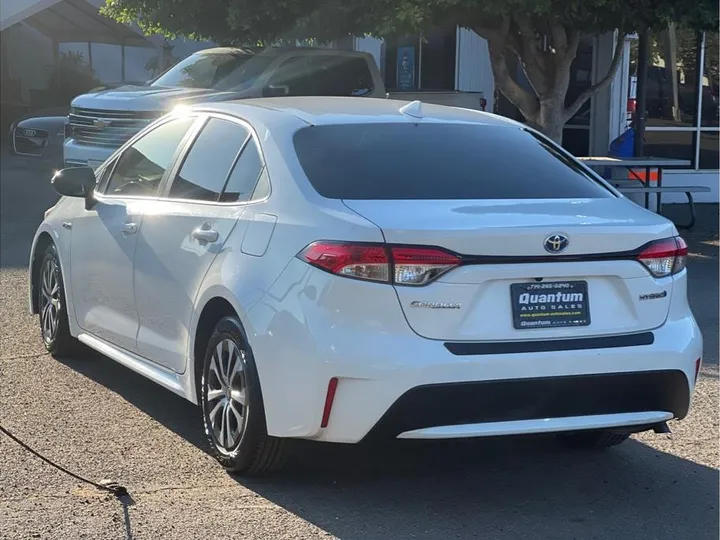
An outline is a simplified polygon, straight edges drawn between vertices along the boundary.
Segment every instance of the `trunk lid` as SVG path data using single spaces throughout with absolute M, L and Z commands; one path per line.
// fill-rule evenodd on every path
M 668 313 L 674 278 L 653 278 L 643 265 L 627 255 L 650 241 L 674 236 L 676 232 L 672 223 L 624 199 L 607 198 L 603 199 L 493 200 L 452 201 L 444 200 L 397 200 L 391 201 L 345 200 L 346 205 L 378 226 L 389 243 L 441 247 L 464 256 L 468 262 L 423 287 L 395 286 L 397 294 L 408 323 L 419 335 L 432 339 L 458 341 L 504 341 L 609 335 L 646 331 L 663 325 Z M 546 238 L 563 234 L 568 240 L 567 247 L 559 254 L 549 253 L 544 246 Z

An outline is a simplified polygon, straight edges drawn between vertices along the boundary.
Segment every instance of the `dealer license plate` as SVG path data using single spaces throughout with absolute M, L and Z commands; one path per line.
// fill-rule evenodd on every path
M 510 291 L 514 328 L 521 329 L 585 326 L 590 324 L 587 281 L 566 281 L 564 282 L 543 282 L 511 284 Z

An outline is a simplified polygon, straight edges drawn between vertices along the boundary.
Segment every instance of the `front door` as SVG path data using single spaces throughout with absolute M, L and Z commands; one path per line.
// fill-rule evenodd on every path
M 246 126 L 232 119 L 212 117 L 208 119 L 179 167 L 161 200 L 157 201 L 154 214 L 145 216 L 140 231 L 135 260 L 134 282 L 140 323 L 137 339 L 139 354 L 177 372 L 184 372 L 188 355 L 191 321 L 198 291 L 212 263 L 224 249 L 224 243 L 236 227 L 244 227 L 242 217 L 246 202 L 251 198 L 263 165 L 259 149 Z
M 179 146 L 193 122 L 191 118 L 168 121 L 144 135 L 122 152 L 114 162 L 106 167 L 98 189 L 96 206 L 72 221 L 71 276 L 76 320 L 83 330 L 128 351 L 137 351 L 136 339 L 139 320 L 135 302 L 133 279 L 133 267 L 139 230 L 145 214 L 151 212 L 162 178 L 172 162 Z

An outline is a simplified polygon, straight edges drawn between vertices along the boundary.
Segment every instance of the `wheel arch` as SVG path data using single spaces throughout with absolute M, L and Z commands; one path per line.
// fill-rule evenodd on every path
M 208 288 L 196 303 L 195 315 L 195 321 L 191 328 L 188 347 L 188 365 L 184 375 L 188 380 L 187 388 L 190 400 L 198 405 L 199 391 L 203 361 L 208 343 L 217 322 L 224 317 L 229 316 L 237 317 L 242 329 L 249 340 L 253 334 L 243 311 L 234 297 L 228 290 L 220 286 Z
M 194 383 L 193 385 L 196 401 L 200 393 L 199 385 L 201 378 L 203 365 L 202 364 L 209 340 L 217 323 L 223 318 L 227 316 L 238 316 L 232 304 L 222 297 L 217 296 L 210 299 L 204 306 L 198 318 L 197 324 L 195 329 L 191 352 L 192 368 Z
M 37 314 L 39 310 L 37 292 L 37 286 L 43 254 L 50 245 L 55 245 L 55 240 L 48 230 L 41 230 L 37 235 L 32 247 L 29 268 L 29 305 L 31 314 Z M 58 249 L 58 257 L 63 275 L 66 275 L 64 270 L 62 257 Z

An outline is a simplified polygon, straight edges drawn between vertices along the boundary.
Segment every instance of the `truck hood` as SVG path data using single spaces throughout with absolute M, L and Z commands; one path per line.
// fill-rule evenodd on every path
M 243 92 L 222 92 L 211 89 L 189 88 L 181 88 L 127 85 L 117 88 L 102 90 L 77 96 L 71 103 L 71 107 L 111 110 L 120 110 L 163 111 L 168 110 L 177 105 L 184 104 L 188 105 L 194 103 L 208 101 L 220 101 L 245 97 Z

